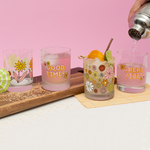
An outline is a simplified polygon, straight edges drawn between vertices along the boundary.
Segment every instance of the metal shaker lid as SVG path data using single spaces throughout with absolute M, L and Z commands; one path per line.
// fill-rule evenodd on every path
M 140 40 L 142 36 L 142 34 L 143 34 L 145 29 L 141 26 L 137 24 L 136 24 L 130 29 L 129 29 L 128 33 L 131 38 L 136 40 Z

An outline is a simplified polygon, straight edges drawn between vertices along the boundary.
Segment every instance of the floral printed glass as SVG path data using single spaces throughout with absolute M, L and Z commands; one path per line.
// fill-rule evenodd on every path
M 71 50 L 69 48 L 61 47 L 50 47 L 41 50 L 41 58 L 42 76 L 42 85 L 44 89 L 52 91 L 60 91 L 68 89 L 70 86 L 70 65 L 71 53 L 70 55 Z
M 85 57 L 83 61 L 84 63 L 84 79 L 85 87 L 84 85 L 85 96 L 88 98 L 96 100 L 105 100 L 110 99 L 114 97 L 114 74 L 115 68 L 114 64 L 115 62 L 115 57 L 111 62 L 111 63 L 106 61 L 102 62 L 98 59 L 88 59 Z
M 119 62 L 117 66 L 117 88 L 122 91 L 130 93 L 135 93 L 142 92 L 145 90 L 146 82 L 147 63 L 147 57 L 149 55 L 145 52 L 137 50 L 134 51 L 130 50 L 122 50 L 124 51 L 119 51 L 117 52 L 119 57 Z
M 10 85 L 8 89 L 6 90 L 13 92 L 20 92 L 30 90 L 32 88 L 33 76 L 33 63 L 32 50 L 26 49 L 9 49 L 11 50 L 6 50 L 3 52 L 4 56 L 4 58 L 3 62 L 5 70 L 7 70 L 9 72 L 11 79 Z

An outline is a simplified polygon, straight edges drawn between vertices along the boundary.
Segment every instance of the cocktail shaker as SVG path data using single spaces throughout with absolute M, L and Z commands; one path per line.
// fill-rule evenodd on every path
M 149 38 L 150 36 L 150 1 L 149 1 L 143 5 L 137 10 L 135 14 L 132 15 L 129 21 L 129 29 L 128 33 L 131 38 L 136 40 L 140 40 L 141 38 L 146 39 L 144 38 Z

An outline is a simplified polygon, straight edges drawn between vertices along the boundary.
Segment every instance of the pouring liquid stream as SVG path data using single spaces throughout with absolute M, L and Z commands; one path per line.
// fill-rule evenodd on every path
M 137 42 L 138 41 L 134 39 L 133 41 L 132 54 L 131 64 L 133 64 L 135 51 L 135 47 Z

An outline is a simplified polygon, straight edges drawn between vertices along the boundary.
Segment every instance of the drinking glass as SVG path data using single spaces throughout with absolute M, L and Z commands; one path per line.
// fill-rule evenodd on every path
M 115 71 L 115 58 L 113 57 L 111 62 L 107 62 L 107 61 L 102 62 L 98 59 L 87 59 L 86 56 L 83 60 L 84 72 L 84 84 L 85 84 L 84 88 L 85 96 L 90 99 L 97 100 L 105 100 L 110 99 L 114 97 L 114 89 Z
M 42 85 L 44 89 L 51 91 L 60 91 L 68 89 L 70 86 L 70 66 L 71 54 L 71 50 L 70 48 L 62 47 L 49 47 L 41 50 L 41 59 L 42 77 Z
M 147 64 L 147 58 L 148 54 L 149 53 L 138 50 L 133 51 L 131 50 L 121 50 L 123 51 L 118 51 L 118 56 L 119 62 L 117 66 L 117 88 L 122 91 L 130 93 L 135 93 L 142 92 L 145 90 L 146 82 Z
M 30 49 L 11 49 L 3 51 L 4 58 L 3 62 L 5 70 L 7 70 L 9 72 L 11 79 L 10 85 L 8 89 L 6 90 L 13 92 L 21 92 L 29 90 L 32 88 L 33 78 L 33 63 L 32 50 Z

